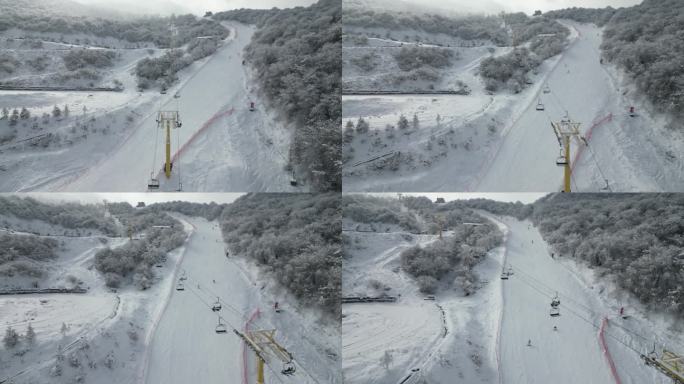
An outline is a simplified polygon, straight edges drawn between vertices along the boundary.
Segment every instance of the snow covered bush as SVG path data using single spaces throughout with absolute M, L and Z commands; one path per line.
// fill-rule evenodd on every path
M 526 74 L 531 70 L 539 66 L 541 61 L 525 47 L 513 49 L 513 51 L 505 55 L 497 57 L 489 57 L 482 60 L 479 68 L 480 74 L 485 80 L 487 90 L 492 91 L 496 91 L 501 88 L 506 88 L 511 90 L 516 93 L 523 89 L 526 85 Z
M 455 57 L 454 50 L 432 47 L 408 47 L 404 46 L 394 56 L 395 59 L 399 67 L 402 71 L 409 71 L 427 66 L 435 68 L 443 68 L 449 66 Z
M 81 49 L 77 50 L 70 50 L 63 58 L 65 66 L 68 70 L 73 71 L 88 67 L 103 68 L 112 66 L 116 57 L 116 52 L 108 50 Z
M 394 224 L 407 231 L 412 232 L 419 232 L 423 229 L 420 224 L 419 219 L 414 212 L 406 211 L 398 200 L 389 198 L 378 197 L 366 195 L 343 195 L 342 200 L 342 209 L 343 217 L 347 220 L 351 220 L 357 223 L 374 224 Z

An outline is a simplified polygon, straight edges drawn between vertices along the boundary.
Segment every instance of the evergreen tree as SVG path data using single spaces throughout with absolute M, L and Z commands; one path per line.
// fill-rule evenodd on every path
M 0 117 L 0 120 L 5 119 L 7 119 L 9 116 L 9 111 L 7 107 L 3 107 L 2 110 Z
M 30 118 L 30 113 L 28 109 L 24 107 L 23 107 L 20 113 L 20 118 L 25 120 Z
M 66 117 L 68 117 L 70 112 L 68 108 L 68 105 L 65 104 L 63 110 L 63 115 Z
M 62 113 L 58 106 L 55 105 L 53 109 L 52 114 L 55 118 L 59 118 L 60 117 Z
M 14 109 L 10 118 L 9 122 L 10 126 L 15 126 L 17 123 L 20 117 L 19 115 L 19 111 L 16 109 Z
M 398 128 L 404 130 L 408 128 L 409 127 L 409 123 L 406 117 L 402 114 L 399 119 L 398 124 Z
M 6 330 L 5 335 L 3 338 L 3 343 L 7 349 L 14 348 L 19 342 L 19 336 L 17 332 L 9 326 Z
M 414 113 L 413 120 L 412 124 L 413 128 L 417 130 L 419 127 L 419 120 L 416 113 L 415 115 Z
M 36 335 L 34 330 L 30 323 L 29 322 L 25 336 L 26 340 L 29 345 L 33 345 L 35 342 Z

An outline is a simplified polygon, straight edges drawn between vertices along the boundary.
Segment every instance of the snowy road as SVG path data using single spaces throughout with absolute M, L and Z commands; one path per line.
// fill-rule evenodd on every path
M 598 328 L 604 316 L 617 325 L 624 325 L 625 320 L 621 319 L 598 298 L 598 293 L 585 285 L 564 265 L 551 257 L 548 247 L 535 227 L 527 221 L 520 221 L 510 218 L 498 219 L 490 215 L 490 218 L 510 231 L 506 242 L 506 263 L 513 268 L 514 274 L 510 279 L 502 281 L 503 297 L 503 314 L 499 332 L 500 383 L 585 383 L 606 384 L 615 383 L 608 362 L 599 345 Z M 618 375 L 623 383 L 666 383 L 662 375 L 644 365 L 637 352 L 630 350 L 624 345 L 611 340 L 609 350 L 618 367 Z M 560 299 L 560 317 L 550 317 L 551 299 L 557 292 Z M 611 335 L 631 344 L 629 336 L 622 333 L 618 327 L 609 325 Z
M 548 83 L 552 93 L 543 94 L 541 85 L 537 84 L 538 95 L 519 118 L 513 123 L 492 161 L 483 168 L 480 180 L 476 180 L 471 189 L 481 191 L 556 191 L 560 189 L 563 170 L 554 163 L 559 154 L 559 145 L 550 125 L 550 121 L 559 121 L 567 112 L 572 119 L 583 123 L 580 129 L 585 135 L 593 123 L 611 114 L 614 118 L 606 123 L 596 127 L 589 143 L 596 156 L 585 150 L 573 176 L 573 189 L 580 191 L 598 191 L 607 186 L 604 177 L 613 191 L 656 191 L 681 189 L 681 178 L 674 177 L 682 168 L 682 160 L 667 155 L 668 138 L 662 129 L 644 114 L 636 118 L 629 118 L 626 112 L 631 102 L 622 97 L 622 92 L 600 62 L 601 30 L 594 25 L 567 23 L 576 30 L 577 38 L 564 52 L 557 66 L 548 74 Z M 536 106 L 538 99 L 545 105 L 545 111 L 537 111 Z

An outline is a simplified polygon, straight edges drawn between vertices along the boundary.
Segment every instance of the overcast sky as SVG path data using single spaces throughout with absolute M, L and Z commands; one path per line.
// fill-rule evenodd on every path
M 537 10 L 547 11 L 549 10 L 573 7 L 602 8 L 607 6 L 618 7 L 624 7 L 639 4 L 643 0 L 404 0 L 405 3 L 411 3 L 417 5 L 422 8 L 435 8 L 458 13 L 480 13 L 495 14 L 502 11 L 511 12 L 517 12 L 521 11 L 529 14 Z M 391 3 L 384 0 L 379 1 L 392 8 Z M 366 3 L 373 4 L 374 0 L 367 0 Z
M 448 201 L 482 198 L 505 202 L 515 202 L 519 201 L 526 204 L 531 203 L 548 194 L 546 193 L 401 193 L 405 196 L 424 196 L 435 202 L 436 197 L 441 197 Z M 368 195 L 391 197 L 397 197 L 397 193 L 368 193 Z
M 96 5 L 105 8 L 134 13 L 138 14 L 143 13 L 148 13 L 166 15 L 174 13 L 178 14 L 185 13 L 204 14 L 205 11 L 212 11 L 212 12 L 243 8 L 262 9 L 269 9 L 273 7 L 284 8 L 288 8 L 296 6 L 307 6 L 316 2 L 316 0 L 72 0 L 79 3 L 89 5 Z
M 85 203 L 101 203 L 105 200 L 112 202 L 127 202 L 135 206 L 139 202 L 141 201 L 148 205 L 152 203 L 171 201 L 185 201 L 201 203 L 208 203 L 213 202 L 220 203 L 231 203 L 243 194 L 239 193 L 22 193 L 18 196 L 29 196 L 44 201 L 75 201 Z

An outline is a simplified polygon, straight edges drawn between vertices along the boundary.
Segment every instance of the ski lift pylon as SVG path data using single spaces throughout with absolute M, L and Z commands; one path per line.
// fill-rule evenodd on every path
M 160 188 L 160 184 L 158 179 L 154 178 L 151 178 L 148 182 L 148 190 L 157 190 Z

